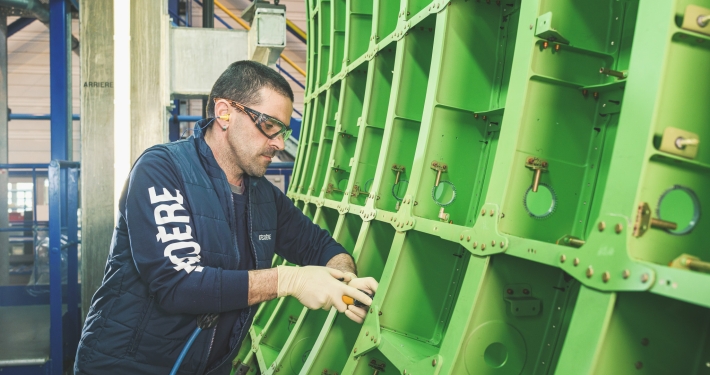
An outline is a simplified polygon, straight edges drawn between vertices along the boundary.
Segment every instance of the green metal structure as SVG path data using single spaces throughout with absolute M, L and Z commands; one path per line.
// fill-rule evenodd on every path
M 367 318 L 361 327 L 335 311 L 309 311 L 290 297 L 264 303 L 236 361 L 243 373 L 348 375 L 405 374 L 710 374 L 710 221 L 707 216 L 710 205 L 710 0 L 308 0 L 308 75 L 304 127 L 289 196 L 316 223 L 327 230 L 355 257 L 360 275 L 376 277 L 381 283 Z

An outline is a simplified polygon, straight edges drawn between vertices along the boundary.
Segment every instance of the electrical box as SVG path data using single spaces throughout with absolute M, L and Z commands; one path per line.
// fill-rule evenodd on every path
M 372 1 L 308 0 L 308 68 L 304 118 L 296 165 L 287 194 L 304 214 L 333 235 L 355 258 L 359 274 L 381 282 L 362 326 L 335 311 L 309 311 L 291 297 L 263 303 L 236 362 L 253 372 L 285 374 L 703 374 L 710 368 L 710 190 L 710 0 L 509 0 L 376 0 Z

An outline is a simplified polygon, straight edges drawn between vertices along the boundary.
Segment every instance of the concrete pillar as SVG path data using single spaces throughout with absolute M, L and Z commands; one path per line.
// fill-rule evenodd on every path
M 8 164 L 8 79 L 7 36 L 7 19 L 5 15 L 0 15 L 0 164 Z M 9 233 L 5 232 L 0 232 L 0 286 L 9 284 Z M 8 216 L 7 193 L 8 175 L 7 170 L 0 170 L 0 228 L 7 228 L 9 225 Z
M 131 0 L 131 7 L 131 146 L 131 160 L 135 161 L 142 153 L 146 149 L 156 144 L 168 142 L 168 131 L 167 126 L 169 98 L 165 98 L 168 75 L 168 66 L 164 60 L 168 46 L 168 36 L 162 25 L 167 22 L 167 2 L 151 0 Z
M 92 296 L 101 283 L 108 254 L 114 226 L 114 208 L 113 193 L 114 189 L 113 154 L 114 114 L 113 90 L 113 0 L 80 0 L 81 80 L 81 143 L 82 176 L 81 180 L 82 208 L 82 299 L 83 317 L 88 310 Z

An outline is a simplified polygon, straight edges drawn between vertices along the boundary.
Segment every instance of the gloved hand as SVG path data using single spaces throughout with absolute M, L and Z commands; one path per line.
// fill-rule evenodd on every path
M 371 295 L 374 295 L 378 287 L 378 283 L 373 277 L 367 277 L 359 278 L 352 273 L 346 271 L 345 278 L 348 286 L 364 291 Z M 353 305 L 347 305 L 347 311 L 345 311 L 345 315 L 352 320 L 360 324 L 364 321 L 367 313 L 366 309 Z M 357 299 L 367 305 L 372 303 Z
M 295 267 L 287 266 L 277 266 L 278 282 L 277 293 L 278 297 L 290 295 L 298 299 L 302 304 L 310 309 L 320 309 L 329 310 L 334 306 L 339 312 L 343 313 L 347 311 L 348 307 L 342 300 L 343 295 L 351 297 L 369 305 L 373 302 L 370 297 L 353 287 L 345 284 L 339 280 L 351 281 L 351 277 L 338 270 L 326 267 L 316 266 Z

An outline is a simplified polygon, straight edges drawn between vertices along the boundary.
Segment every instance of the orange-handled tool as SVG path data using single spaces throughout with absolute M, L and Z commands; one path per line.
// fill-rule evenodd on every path
M 342 301 L 348 305 L 354 305 L 358 307 L 365 308 L 369 307 L 369 306 L 359 301 L 354 299 L 351 297 L 344 295 L 342 297 Z M 365 291 L 359 289 L 359 290 L 367 295 L 371 298 L 373 298 L 375 294 L 370 294 Z

